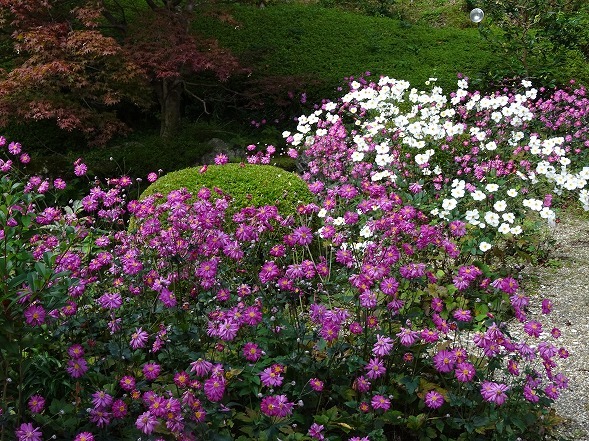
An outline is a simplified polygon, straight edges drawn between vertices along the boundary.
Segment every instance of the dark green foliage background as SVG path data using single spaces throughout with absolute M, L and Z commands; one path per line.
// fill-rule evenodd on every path
M 79 133 L 60 131 L 46 122 L 9 127 L 3 134 L 8 138 L 21 141 L 53 175 L 71 172 L 70 162 L 82 156 L 95 176 L 112 176 L 122 173 L 137 177 L 145 177 L 147 173 L 160 169 L 165 173 L 203 163 L 202 157 L 210 151 L 208 140 L 219 137 L 233 148 L 244 149 L 248 144 L 265 143 L 283 146 L 282 131 L 294 129 L 293 117 L 312 111 L 313 105 L 324 99 L 335 99 L 346 87 L 344 78 L 357 77 L 369 71 L 374 81 L 381 75 L 407 80 L 416 88 L 428 87 L 423 83 L 434 76 L 447 93 L 455 89 L 458 72 L 470 77 L 472 88 L 495 87 L 504 77 L 529 76 L 537 79 L 538 85 L 563 84 L 574 78 L 585 85 L 589 80 L 589 67 L 585 53 L 577 48 L 561 51 L 550 51 L 525 73 L 517 67 L 517 58 L 497 49 L 496 41 L 487 40 L 479 30 L 493 24 L 491 9 L 480 27 L 469 21 L 468 12 L 477 2 L 469 1 L 417 0 L 334 2 L 326 1 L 286 1 L 272 0 L 263 9 L 255 1 L 203 4 L 192 27 L 195 33 L 216 39 L 240 58 L 241 62 L 249 71 L 231 78 L 228 83 L 220 84 L 208 74 L 193 78 L 196 94 L 207 103 L 207 112 L 199 101 L 186 97 L 182 130 L 175 138 L 164 140 L 158 136 L 158 117 L 155 112 L 144 114 L 123 107 L 119 114 L 132 125 L 133 131 L 130 135 L 112 140 L 110 144 L 100 149 L 88 149 Z M 589 22 L 586 8 L 575 17 L 575 23 Z M 307 98 L 306 103 L 300 103 L 303 92 Z M 388 13 L 375 8 L 385 5 Z

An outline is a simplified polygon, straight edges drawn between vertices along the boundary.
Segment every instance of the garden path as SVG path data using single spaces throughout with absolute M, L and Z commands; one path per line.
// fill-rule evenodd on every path
M 556 343 L 567 348 L 570 353 L 570 358 L 561 361 L 561 371 L 570 379 L 569 389 L 564 391 L 553 407 L 559 416 L 565 420 L 558 426 L 555 434 L 555 439 L 564 439 L 572 441 L 589 441 L 589 255 L 589 217 L 585 214 L 573 214 L 565 212 L 559 223 L 550 228 L 552 235 L 556 241 L 552 251 L 552 259 L 545 267 L 534 267 L 528 274 L 537 281 L 538 298 L 549 298 L 553 303 L 553 311 L 550 315 L 541 317 L 546 333 L 556 326 L 563 333 Z M 539 310 L 533 310 L 532 315 L 541 315 Z

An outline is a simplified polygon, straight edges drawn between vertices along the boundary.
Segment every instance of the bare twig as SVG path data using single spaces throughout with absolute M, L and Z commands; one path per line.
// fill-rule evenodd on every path
M 196 99 L 202 103 L 204 109 L 204 113 L 208 115 L 209 114 L 210 114 L 207 109 L 206 101 L 195 94 L 187 88 L 187 83 L 185 82 L 184 81 L 183 85 L 185 93 Z

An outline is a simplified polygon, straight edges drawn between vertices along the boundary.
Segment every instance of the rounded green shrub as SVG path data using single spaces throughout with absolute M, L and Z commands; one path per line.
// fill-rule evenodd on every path
M 166 174 L 148 187 L 142 194 L 141 198 L 157 193 L 165 195 L 174 190 L 185 188 L 192 193 L 198 192 L 201 188 L 206 187 L 212 190 L 216 187 L 233 197 L 232 207 L 236 210 L 249 206 L 276 205 L 280 213 L 284 216 L 296 213 L 296 207 L 302 203 L 311 203 L 314 199 L 304 180 L 297 175 L 274 166 L 230 163 L 223 165 L 209 165 L 203 173 L 201 167 L 192 167 Z

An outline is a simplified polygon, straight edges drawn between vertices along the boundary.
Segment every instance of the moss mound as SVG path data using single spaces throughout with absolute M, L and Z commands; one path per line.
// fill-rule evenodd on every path
M 280 213 L 284 216 L 295 214 L 297 206 L 302 203 L 309 203 L 313 201 L 313 196 L 310 192 L 305 181 L 295 174 L 274 166 L 267 165 L 235 164 L 230 163 L 225 165 L 209 165 L 206 171 L 202 173 L 200 167 L 188 168 L 164 175 L 144 190 L 141 198 L 157 193 L 165 195 L 174 190 L 185 188 L 194 194 L 204 187 L 211 189 L 217 187 L 233 197 L 233 209 L 237 210 L 249 206 L 276 205 Z

